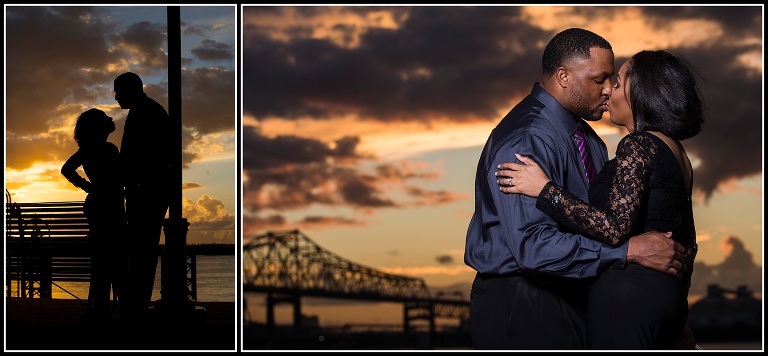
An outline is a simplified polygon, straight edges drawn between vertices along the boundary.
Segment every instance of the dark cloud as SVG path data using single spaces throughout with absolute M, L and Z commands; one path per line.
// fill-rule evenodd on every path
M 413 205 L 419 206 L 424 205 L 439 205 L 446 204 L 472 197 L 468 194 L 461 194 L 445 190 L 431 191 L 413 186 L 409 186 L 405 188 L 410 197 L 418 198 Z
M 151 83 L 144 83 L 144 92 L 151 98 L 157 101 L 168 111 L 168 84 L 167 80 L 162 80 L 155 84 Z M 123 110 L 123 114 L 127 115 L 128 110 Z
M 344 43 L 312 37 L 315 28 L 295 25 L 285 31 L 292 36 L 288 41 L 272 39 L 268 34 L 277 29 L 255 25 L 246 25 L 243 47 L 243 113 L 259 120 L 275 117 L 291 119 L 308 117 L 321 120 L 340 115 L 358 115 L 366 120 L 416 120 L 426 123 L 437 120 L 499 120 L 498 113 L 508 108 L 510 99 L 529 93 L 532 82 L 539 80 L 541 55 L 544 46 L 554 33 L 537 27 L 520 16 L 520 7 L 480 7 L 389 7 L 396 12 L 397 29 L 373 28 L 361 34 L 358 46 L 350 47 L 352 37 L 360 28 L 349 25 L 333 27 Z M 761 6 L 690 6 L 686 7 L 644 6 L 639 8 L 647 15 L 646 19 L 660 28 L 670 27 L 678 19 L 714 21 L 723 27 L 723 34 L 695 47 L 668 48 L 686 55 L 703 76 L 702 86 L 708 111 L 704 128 L 700 135 L 685 142 L 686 149 L 702 161 L 695 174 L 695 188 L 709 199 L 721 182 L 762 174 L 762 72 L 737 62 L 746 55 L 762 52 Z M 381 9 L 367 6 L 339 8 L 310 6 L 294 8 L 295 16 L 309 18 L 338 11 L 364 13 Z M 576 14 L 612 18 L 624 7 L 606 7 L 576 6 L 572 10 Z M 280 12 L 280 8 L 249 7 L 243 10 L 248 23 L 258 23 L 258 16 Z M 351 186 L 364 193 L 367 185 Z M 618 67 L 627 58 L 616 58 Z M 246 137 L 243 142 L 246 148 L 252 144 Z
M 332 217 L 328 216 L 305 216 L 303 219 L 292 224 L 302 229 L 315 229 L 327 227 L 352 226 L 360 226 L 365 225 L 365 222 L 341 216 L 336 216 Z
M 206 36 L 214 33 L 223 29 L 228 29 L 233 26 L 229 24 L 194 24 L 182 21 L 182 33 L 185 35 L 191 35 Z
M 211 26 L 202 26 L 194 25 L 190 24 L 185 21 L 181 21 L 182 33 L 185 35 L 194 35 L 203 36 L 211 32 Z
M 371 208 L 384 207 L 394 207 L 398 205 L 393 200 L 388 198 L 383 194 L 379 190 L 374 184 L 376 179 L 366 179 L 366 177 L 357 175 L 348 175 L 340 180 L 341 185 L 339 190 L 345 202 L 357 207 L 367 207 Z
M 246 30 L 249 39 L 244 46 L 244 111 L 258 118 L 274 116 L 289 118 L 308 116 L 321 119 L 338 114 L 356 113 L 377 120 L 422 120 L 430 116 L 455 115 L 459 117 L 486 115 L 485 119 L 494 119 L 495 107 L 508 98 L 514 87 L 499 77 L 498 69 L 510 76 L 532 72 L 527 68 L 507 65 L 511 58 L 528 55 L 510 52 L 503 56 L 498 42 L 489 32 L 502 37 L 516 28 L 541 34 L 540 30 L 517 23 L 511 26 L 501 18 L 514 15 L 516 9 L 472 9 L 466 13 L 446 8 L 419 8 L 412 11 L 399 31 L 375 30 L 364 35 L 358 48 L 352 50 L 328 41 L 309 38 L 313 29 L 293 26 L 286 31 L 297 38 L 288 42 L 272 41 L 255 27 Z M 357 208 L 399 207 L 410 203 L 394 201 L 384 189 L 386 184 L 394 184 L 407 193 L 415 205 L 445 203 L 456 199 L 450 192 L 432 192 L 406 184 L 405 179 L 434 179 L 435 172 L 416 172 L 406 167 L 376 165 L 376 175 L 365 174 L 355 167 L 333 165 L 331 149 L 324 143 L 296 136 L 267 137 L 246 126 L 243 133 L 243 164 L 248 179 L 244 187 L 244 205 L 252 210 L 294 208 L 314 203 L 345 205 Z M 354 151 L 358 138 L 346 138 L 337 142 L 336 148 L 350 164 L 365 159 Z M 309 17 L 332 11 L 327 7 L 299 7 L 296 16 Z M 350 43 L 354 27 L 337 27 L 333 29 Z M 514 40 L 523 48 L 531 47 L 534 41 L 529 34 Z M 350 7 L 349 11 L 374 11 L 369 7 Z M 275 9 L 259 8 L 244 11 L 271 12 Z M 329 190 L 313 189 L 317 187 L 334 187 Z M 529 57 L 524 63 L 538 63 Z M 495 70 L 486 70 L 487 61 Z M 420 72 L 428 67 L 433 73 Z M 540 56 L 535 49 L 530 55 Z
M 298 207 L 313 203 L 331 203 L 335 200 L 325 192 L 314 189 L 321 186 L 323 182 L 329 181 L 328 177 L 330 173 L 324 170 L 322 165 L 316 164 L 299 165 L 295 167 L 279 165 L 277 156 L 274 160 L 266 159 L 270 164 L 262 166 L 253 166 L 245 168 L 246 163 L 251 155 L 260 156 L 256 151 L 249 155 L 247 151 L 243 153 L 244 167 L 244 173 L 247 177 L 243 187 L 243 205 L 255 211 L 259 211 L 266 208 L 270 208 L 279 210 Z M 260 155 L 276 154 L 267 151 Z
M 727 34 L 734 38 L 742 37 L 745 34 L 755 35 L 759 36 L 761 32 L 762 22 L 762 5 L 758 4 L 754 4 L 750 6 L 650 6 L 639 7 L 657 27 L 664 28 L 668 26 L 672 20 L 682 17 L 715 21 L 722 25 Z
M 243 205 L 255 211 L 266 209 L 285 210 L 308 206 L 315 204 L 322 204 L 332 206 L 346 204 L 360 208 L 394 206 L 394 202 L 386 198 L 383 193 L 376 184 L 376 179 L 358 172 L 355 168 L 322 163 L 288 165 L 278 169 L 244 169 L 248 179 L 244 184 Z
M 182 146 L 184 150 L 182 154 L 182 166 L 187 169 L 189 164 L 200 158 L 197 154 L 189 151 L 188 147 L 205 135 L 221 133 L 232 133 L 231 141 L 234 142 L 234 131 L 237 124 L 235 117 L 235 92 L 235 71 L 221 67 L 201 67 L 197 68 L 183 68 L 182 73 L 182 106 L 181 111 L 183 128 L 182 133 Z M 156 84 L 145 84 L 145 91 L 147 95 L 161 103 L 167 110 L 168 106 L 168 82 L 164 80 Z M 123 110 L 120 115 L 127 115 L 127 111 Z M 117 137 L 121 137 L 121 131 Z
M 384 180 L 402 181 L 406 179 L 414 179 L 433 180 L 439 178 L 439 173 L 435 171 L 419 170 L 419 167 L 409 166 L 397 166 L 385 162 L 375 167 L 376 173 L 378 178 Z
M 182 71 L 183 88 L 182 105 L 183 125 L 194 130 L 203 135 L 215 133 L 230 132 L 234 135 L 234 129 L 237 123 L 235 119 L 236 105 L 235 72 L 221 67 L 205 67 L 188 69 Z
M 454 261 L 452 256 L 448 255 L 439 255 L 441 256 L 436 256 L 436 262 L 443 265 L 449 265 L 453 263 Z
M 190 163 L 199 159 L 199 155 L 195 153 L 190 152 L 186 150 L 185 150 L 183 151 L 182 152 L 182 168 L 187 169 L 185 168 L 189 168 L 189 163 Z M 186 138 L 187 135 L 182 136 Z M 186 145 L 183 146 L 186 147 Z
M 360 46 L 350 49 L 327 40 L 300 37 L 284 42 L 269 39 L 258 27 L 250 26 L 245 29 L 248 35 L 243 44 L 244 65 L 243 74 L 244 112 L 260 119 L 275 115 L 286 118 L 295 118 L 309 115 L 322 120 L 333 115 L 355 113 L 375 120 L 420 120 L 446 116 L 454 120 L 478 119 L 495 120 L 500 106 L 507 105 L 510 97 L 526 93 L 540 72 L 541 47 L 553 35 L 518 19 L 519 7 L 486 7 L 468 8 L 446 7 L 413 7 L 398 30 L 374 29 L 362 34 Z M 243 11 L 246 16 L 257 16 L 262 8 L 248 8 Z M 292 33 L 302 32 L 294 27 Z
M 215 61 L 222 60 L 231 61 L 234 57 L 234 50 L 232 45 L 227 44 L 208 39 L 205 39 L 196 47 L 191 50 L 192 54 L 194 55 L 199 59 L 205 61 Z
M 273 215 L 261 216 L 244 216 L 242 230 L 243 228 L 244 246 L 247 242 L 247 238 L 269 230 L 283 230 L 288 228 L 288 224 L 287 220 L 284 216 L 277 214 L 271 214 Z
M 243 127 L 243 141 L 249 143 L 243 147 L 243 169 L 248 170 L 254 169 L 263 170 L 268 170 L 289 165 L 323 163 L 331 158 L 348 159 L 354 159 L 362 157 L 355 152 L 359 139 L 354 137 L 342 138 L 338 142 L 342 143 L 334 149 L 327 144 L 314 139 L 286 135 L 270 138 L 262 134 L 257 127 L 247 125 Z
M 454 8 L 450 7 L 397 8 L 396 20 L 403 22 L 398 30 L 374 29 L 362 35 L 359 46 L 351 49 L 345 46 L 353 41 L 352 34 L 358 29 L 350 26 L 337 26 L 332 29 L 346 39 L 343 44 L 311 38 L 312 28 L 291 25 L 286 31 L 294 37 L 288 42 L 273 40 L 261 32 L 274 30 L 253 26 L 245 29 L 243 84 L 243 104 L 245 113 L 260 119 L 276 116 L 290 119 L 307 116 L 322 119 L 341 114 L 356 114 L 375 120 L 417 120 L 422 122 L 441 117 L 457 120 L 496 120 L 497 110 L 513 96 L 527 93 L 540 70 L 540 48 L 552 34 L 518 20 L 519 7 Z M 355 152 L 359 138 L 343 138 L 336 142 L 334 152 L 327 143 L 297 136 L 281 136 L 269 138 L 246 125 L 243 129 L 243 167 L 248 178 L 244 186 L 243 206 L 255 212 L 267 209 L 284 210 L 316 204 L 341 205 L 362 209 L 446 204 L 467 197 L 448 191 L 432 191 L 409 184 L 412 179 L 435 179 L 439 174 L 428 169 L 418 170 L 412 167 L 383 164 L 374 166 L 375 176 L 352 164 L 375 159 Z M 325 7 L 299 7 L 295 16 L 310 17 L 334 11 Z M 244 9 L 246 16 L 271 12 L 276 9 L 258 7 Z M 407 196 L 401 202 L 390 198 L 392 189 L 402 191 Z M 345 11 L 358 12 L 377 11 L 372 7 L 348 7 Z M 515 85 L 515 81 L 526 82 L 524 86 Z
M 709 198 L 716 190 L 720 182 L 762 174 L 763 168 L 763 132 L 762 128 L 763 122 L 762 104 L 763 90 L 762 78 L 751 70 L 737 64 L 734 60 L 746 49 L 725 47 L 715 50 L 708 48 L 688 48 L 672 49 L 684 55 L 701 74 L 701 87 L 707 109 L 705 116 L 705 123 L 700 134 L 684 142 L 687 152 L 701 158 L 702 163 L 695 171 L 694 186 Z M 751 49 L 755 51 L 762 51 L 762 44 L 755 44 Z
M 111 25 L 99 20 L 99 10 L 89 7 L 41 7 L 5 6 L 6 14 L 5 30 L 6 46 L 5 56 L 6 62 L 5 78 L 6 82 L 6 131 L 26 135 L 47 131 L 54 120 L 82 111 L 83 107 L 73 107 L 72 101 L 85 96 L 99 96 L 93 89 L 108 65 L 122 55 L 119 50 L 113 51 L 105 34 L 112 29 Z M 76 70 L 90 67 L 91 71 Z
M 137 58 L 139 62 L 138 66 L 148 73 L 154 73 L 167 70 L 168 66 L 167 55 L 162 49 L 167 37 L 167 28 L 163 25 L 146 21 L 142 21 L 129 25 L 125 32 L 116 34 L 113 39 L 118 45 L 128 49 L 138 55 Z
M 762 130 L 763 120 L 762 106 L 763 86 L 761 71 L 746 67 L 737 61 L 746 53 L 762 53 L 762 43 L 750 43 L 743 41 L 745 37 L 762 38 L 762 16 L 759 5 L 747 6 L 688 6 L 680 7 L 656 6 L 640 7 L 654 25 L 662 29 L 670 26 L 673 20 L 681 18 L 708 20 L 721 24 L 724 31 L 722 38 L 714 38 L 709 45 L 695 47 L 669 48 L 684 55 L 701 74 L 700 84 L 707 109 L 705 126 L 700 134 L 684 143 L 688 152 L 700 158 L 703 164 L 695 170 L 694 187 L 702 192 L 708 200 L 717 189 L 719 183 L 733 179 L 738 179 L 763 174 Z M 617 66 L 627 58 L 617 58 Z
M 717 284 L 721 287 L 734 290 L 741 285 L 746 285 L 751 291 L 762 291 L 763 267 L 754 263 L 752 253 L 746 250 L 743 243 L 739 237 L 733 236 L 728 236 L 723 241 L 723 246 L 726 251 L 726 257 L 722 264 L 714 265 L 707 265 L 702 262 L 695 262 L 690 294 L 706 294 L 708 285 L 713 284 Z
M 198 183 L 191 182 L 187 182 L 182 184 L 182 190 L 186 190 L 197 189 L 204 187 Z
M 359 153 L 357 149 L 360 140 L 356 137 L 342 137 L 331 145 L 314 139 L 288 135 L 267 137 L 255 126 L 245 125 L 242 130 L 243 141 L 249 143 L 243 146 L 243 172 L 246 178 L 243 184 L 243 208 L 255 213 L 262 213 L 267 210 L 285 211 L 318 204 L 330 206 L 347 206 L 355 209 L 396 208 L 408 205 L 438 205 L 454 201 L 463 196 L 445 191 L 430 191 L 412 186 L 408 181 L 412 180 L 435 179 L 437 172 L 405 161 L 402 167 L 393 164 L 376 165 L 372 168 L 377 174 L 366 173 L 360 164 L 375 159 Z M 356 220 L 344 220 L 337 217 L 322 217 L 322 223 L 336 222 L 340 225 L 360 225 Z M 406 193 L 410 201 L 397 201 L 391 198 L 389 189 L 399 189 Z M 285 221 L 281 216 L 281 220 L 255 218 L 253 223 L 259 226 L 274 226 L 277 220 L 282 225 Z M 316 221 L 306 220 L 294 222 L 305 226 Z
M 743 55 L 762 52 L 762 43 L 745 43 L 744 38 L 762 38 L 762 13 L 759 5 L 746 6 L 647 6 L 637 7 L 647 15 L 646 19 L 660 29 L 668 28 L 679 18 L 713 21 L 721 25 L 724 31 L 722 37 L 712 39 L 709 44 L 692 47 L 684 44 L 679 48 L 666 48 L 684 55 L 698 71 L 701 76 L 700 84 L 707 109 L 705 126 L 700 134 L 684 143 L 688 152 L 700 158 L 703 164 L 695 170 L 695 189 L 702 192 L 707 200 L 716 192 L 719 184 L 725 181 L 759 175 L 763 172 L 762 129 L 750 129 L 762 126 L 762 103 L 763 91 L 762 72 L 738 62 Z M 585 12 L 595 9 L 576 7 L 576 11 Z M 616 58 L 618 67 L 628 58 Z

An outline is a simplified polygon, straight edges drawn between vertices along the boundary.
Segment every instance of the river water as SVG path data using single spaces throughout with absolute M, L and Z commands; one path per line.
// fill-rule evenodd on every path
M 218 255 L 214 256 L 198 255 L 196 259 L 196 269 L 197 301 L 204 302 L 234 302 L 237 289 L 235 255 Z M 89 283 L 85 282 L 58 282 L 52 288 L 52 298 L 87 300 Z M 160 293 L 161 269 L 158 263 L 152 300 L 157 300 L 161 297 Z M 17 283 L 11 285 L 12 296 L 16 296 Z

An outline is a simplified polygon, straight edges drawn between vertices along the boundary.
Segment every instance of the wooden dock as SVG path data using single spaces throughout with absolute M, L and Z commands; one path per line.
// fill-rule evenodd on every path
M 149 320 L 132 327 L 117 323 L 99 327 L 82 321 L 86 308 L 85 303 L 74 299 L 21 298 L 5 297 L 5 351 L 101 350 L 192 350 L 235 351 L 239 349 L 239 340 L 238 323 L 240 312 L 236 310 L 234 302 L 197 302 L 189 321 L 168 321 L 157 315 L 153 315 Z

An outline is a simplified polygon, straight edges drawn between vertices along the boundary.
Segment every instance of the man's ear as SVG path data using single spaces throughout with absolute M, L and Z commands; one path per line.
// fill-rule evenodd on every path
M 569 85 L 570 74 L 567 70 L 566 68 L 561 66 L 556 70 L 555 75 L 557 81 L 559 85 L 563 88 L 567 88 Z

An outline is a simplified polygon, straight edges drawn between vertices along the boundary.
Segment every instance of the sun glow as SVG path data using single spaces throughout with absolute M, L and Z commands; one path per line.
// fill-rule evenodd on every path
M 60 201 L 81 201 L 85 199 L 86 193 L 72 186 L 60 173 L 61 166 L 50 162 L 34 164 L 31 168 L 20 170 L 14 170 L 6 168 L 5 175 L 5 188 L 10 193 L 12 202 L 37 202 Z M 81 171 L 80 175 L 85 175 Z

